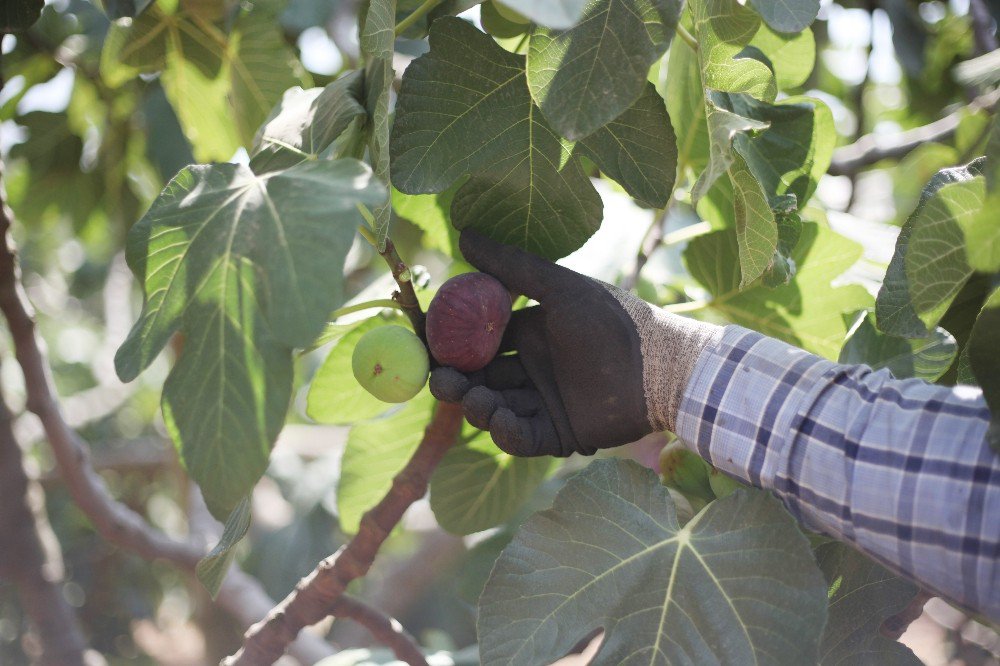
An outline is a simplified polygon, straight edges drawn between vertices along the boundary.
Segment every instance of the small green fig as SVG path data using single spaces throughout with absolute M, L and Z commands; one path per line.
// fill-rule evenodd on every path
M 746 485 L 730 477 L 716 469 L 712 469 L 709 475 L 709 481 L 712 491 L 718 499 L 722 499 L 738 489 L 746 487 Z
M 508 7 L 502 3 L 494 1 L 493 5 L 499 15 L 511 22 L 517 24 L 526 24 L 530 23 L 530 19 L 512 8 Z
M 666 446 L 660 453 L 659 461 L 662 480 L 665 485 L 678 491 L 690 500 L 696 499 L 706 502 L 711 501 L 715 497 L 709 482 L 709 466 L 700 456 L 684 447 L 679 441 L 674 441 Z
M 409 400 L 418 394 L 426 382 L 429 374 L 429 359 L 425 346 L 415 334 L 400 326 L 388 325 L 376 328 L 363 335 L 355 347 L 352 358 L 352 371 L 360 385 L 375 397 L 385 402 L 398 403 Z

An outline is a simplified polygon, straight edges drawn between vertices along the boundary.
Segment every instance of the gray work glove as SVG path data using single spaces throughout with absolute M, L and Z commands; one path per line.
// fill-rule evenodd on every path
M 520 456 L 592 454 L 601 449 L 632 442 L 652 432 L 673 429 L 681 397 L 701 351 L 721 336 L 721 327 L 665 313 L 626 292 L 513 247 L 500 244 L 475 231 L 462 231 L 459 248 L 469 263 L 498 279 L 510 290 L 536 300 L 540 305 L 513 312 L 501 349 L 515 354 L 496 356 L 483 370 L 465 374 L 447 366 L 433 370 L 429 389 L 440 401 L 461 402 L 469 423 L 490 432 L 494 441 L 504 452 Z

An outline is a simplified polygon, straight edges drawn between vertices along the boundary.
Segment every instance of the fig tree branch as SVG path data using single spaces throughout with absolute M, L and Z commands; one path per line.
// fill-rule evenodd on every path
M 95 529 L 105 540 L 149 560 L 163 559 L 193 574 L 197 563 L 207 552 L 193 543 L 175 540 L 153 528 L 137 513 L 113 499 L 104 481 L 92 468 L 89 445 L 66 423 L 54 392 L 50 369 L 35 330 L 35 323 L 20 281 L 19 268 L 11 232 L 13 218 L 3 195 L 2 174 L 0 174 L 0 310 L 6 319 L 14 345 L 15 355 L 24 376 L 27 399 L 26 406 L 40 420 L 60 474 L 73 501 L 91 521 Z M 255 619 L 263 616 L 273 604 L 256 580 L 233 567 L 227 577 L 219 594 L 220 604 L 247 626 Z M 293 648 L 297 656 L 309 663 L 333 653 L 329 645 L 313 636 L 307 636 Z M 249 590 L 255 594 L 235 594 L 236 590 Z
M 377 642 L 390 648 L 399 660 L 413 666 L 429 666 L 414 638 L 407 632 L 397 620 L 348 595 L 342 595 L 329 609 L 329 614 L 341 618 L 349 618 L 362 625 L 370 632 Z
M 422 440 L 411 458 L 393 480 L 391 488 L 377 505 L 363 515 L 356 536 L 337 552 L 320 562 L 314 570 L 297 584 L 296 588 L 261 621 L 247 631 L 242 649 L 222 663 L 229 666 L 271 664 L 283 655 L 286 647 L 303 628 L 324 619 L 352 581 L 367 574 L 380 548 L 409 506 L 426 494 L 431 475 L 460 433 L 463 417 L 461 405 L 438 403 Z
M 75 614 L 61 592 L 62 563 L 50 561 L 43 546 L 42 529 L 44 506 L 40 506 L 42 494 L 37 486 L 33 489 L 25 467 L 21 449 L 14 435 L 11 416 L 0 394 L 0 532 L 3 536 L 3 546 L 0 550 L 0 578 L 13 584 L 32 629 L 32 642 L 36 644 L 39 653 L 31 655 L 36 663 L 46 665 L 84 666 L 87 647 Z
M 904 157 L 923 143 L 948 140 L 953 136 L 963 116 L 967 113 L 982 110 L 992 112 L 1000 100 L 1000 88 L 976 97 L 970 104 L 932 123 L 888 136 L 873 134 L 865 135 L 853 144 L 837 149 L 834 153 L 828 173 L 832 175 L 851 175 L 884 159 L 898 159 Z

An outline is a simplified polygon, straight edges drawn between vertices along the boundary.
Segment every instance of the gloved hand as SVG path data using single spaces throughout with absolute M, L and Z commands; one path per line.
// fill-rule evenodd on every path
M 524 456 L 585 454 L 634 441 L 654 431 L 672 430 L 681 398 L 700 351 L 720 337 L 721 327 L 666 313 L 623 291 L 513 247 L 500 244 L 473 230 L 463 230 L 459 247 L 468 262 L 501 281 L 508 289 L 536 300 L 540 305 L 513 312 L 499 354 L 483 370 L 464 374 L 450 367 L 435 368 L 430 379 L 430 390 L 440 401 L 461 402 L 467 419 L 473 426 L 490 431 L 494 442 L 508 454 Z

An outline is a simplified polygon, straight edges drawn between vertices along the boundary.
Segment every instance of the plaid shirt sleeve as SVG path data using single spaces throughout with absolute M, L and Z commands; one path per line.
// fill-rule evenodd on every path
M 798 519 L 813 529 L 850 542 L 885 565 L 912 578 L 925 587 L 995 621 L 1000 620 L 1000 458 L 985 442 L 989 416 L 981 390 L 966 386 L 943 387 L 916 380 L 896 380 L 887 370 L 873 371 L 868 366 L 835 364 L 782 342 L 737 326 L 728 326 L 718 344 L 702 352 L 685 392 L 677 420 L 677 435 L 723 472 L 775 493 Z

